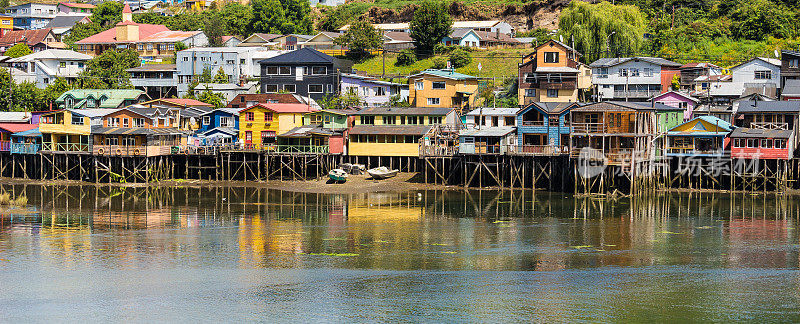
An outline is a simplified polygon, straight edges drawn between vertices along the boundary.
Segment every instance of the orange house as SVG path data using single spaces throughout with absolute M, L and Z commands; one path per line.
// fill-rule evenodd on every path
M 105 116 L 102 121 L 101 127 L 93 127 L 91 132 L 93 140 L 93 153 L 97 155 L 118 156 L 155 156 L 171 154 L 173 148 L 185 144 L 188 133 L 178 129 L 178 112 L 176 108 L 131 106 Z

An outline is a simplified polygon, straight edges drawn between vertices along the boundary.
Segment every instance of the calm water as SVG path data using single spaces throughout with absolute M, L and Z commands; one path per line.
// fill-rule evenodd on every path
M 0 211 L 0 322 L 36 321 L 220 321 L 263 320 L 272 322 L 375 321 L 453 322 L 700 321 L 800 321 L 800 284 L 797 200 L 748 195 L 668 195 L 647 199 L 608 201 L 572 198 L 557 194 L 522 192 L 450 192 L 434 191 L 340 195 L 293 193 L 251 188 L 187 188 L 161 189 L 64 186 L 0 186 L 7 191 L 25 192 L 30 202 L 28 208 Z

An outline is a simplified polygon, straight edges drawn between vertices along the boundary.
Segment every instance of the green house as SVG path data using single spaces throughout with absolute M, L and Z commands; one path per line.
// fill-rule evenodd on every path
M 331 130 L 342 130 L 348 128 L 348 115 L 354 111 L 346 110 L 324 109 L 321 110 L 305 114 L 303 118 L 303 125 L 316 125 L 320 126 L 324 129 Z
M 150 100 L 149 96 L 144 91 L 132 89 L 78 89 L 65 92 L 54 101 L 58 109 L 79 109 L 108 108 L 112 109 L 117 108 L 123 108 L 130 105 Z

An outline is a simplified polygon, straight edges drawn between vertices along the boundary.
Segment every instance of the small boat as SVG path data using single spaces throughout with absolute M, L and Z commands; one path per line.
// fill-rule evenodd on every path
M 376 168 L 370 169 L 366 171 L 371 177 L 373 179 L 385 179 L 390 178 L 396 176 L 399 172 L 400 171 L 396 169 L 394 170 L 389 170 L 388 168 L 384 167 L 378 167 Z
M 340 169 L 334 169 L 329 172 L 329 177 L 332 181 L 339 182 L 344 182 L 347 180 L 348 174 L 344 170 Z
M 363 164 L 361 164 L 341 163 L 340 168 L 349 174 L 354 175 L 358 175 L 363 174 L 366 169 Z

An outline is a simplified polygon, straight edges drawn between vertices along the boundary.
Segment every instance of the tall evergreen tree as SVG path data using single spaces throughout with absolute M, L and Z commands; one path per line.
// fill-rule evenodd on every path
M 433 55 L 433 50 L 435 45 L 441 42 L 442 38 L 450 34 L 452 25 L 452 19 L 448 13 L 445 2 L 438 3 L 431 1 L 426 1 L 416 10 L 410 23 L 410 35 L 413 40 L 416 47 L 417 54 L 421 56 Z

